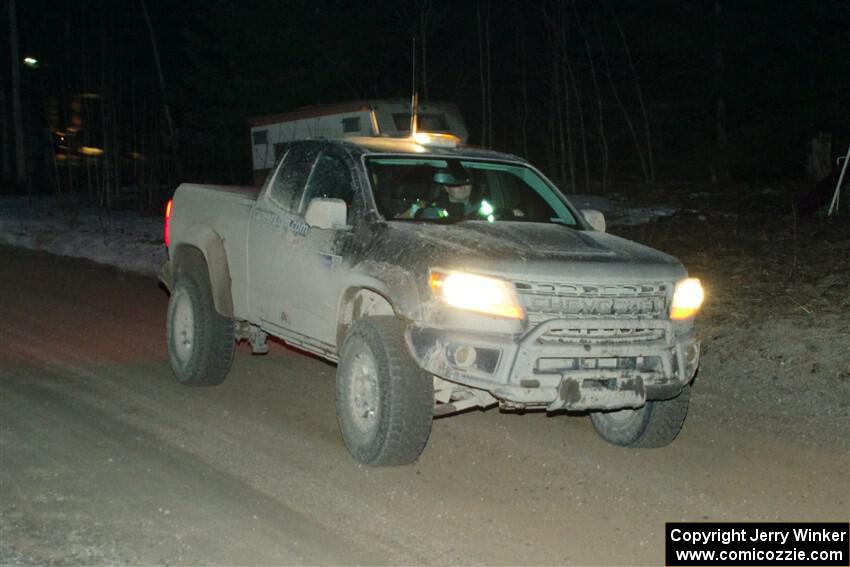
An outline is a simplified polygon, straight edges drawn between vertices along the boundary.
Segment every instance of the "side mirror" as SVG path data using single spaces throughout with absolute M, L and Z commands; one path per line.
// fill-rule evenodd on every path
M 311 227 L 321 229 L 343 229 L 347 228 L 347 206 L 344 200 L 333 198 L 315 198 L 310 201 L 305 214 L 305 222 Z
M 581 212 L 585 219 L 595 231 L 606 232 L 606 222 L 603 213 L 594 209 L 582 209 Z

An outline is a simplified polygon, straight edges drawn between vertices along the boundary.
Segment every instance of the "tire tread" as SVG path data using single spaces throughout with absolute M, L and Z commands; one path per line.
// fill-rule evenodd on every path
M 374 444 L 369 448 L 351 447 L 346 434 L 346 403 L 342 398 L 345 394 L 341 376 L 337 379 L 337 412 L 343 435 L 350 452 L 358 461 L 375 466 L 391 466 L 409 464 L 415 461 L 423 451 L 430 434 L 433 417 L 433 383 L 431 377 L 419 368 L 408 353 L 399 321 L 393 317 L 371 317 L 355 321 L 345 342 L 357 338 L 362 339 L 371 349 L 377 360 L 379 374 L 385 369 L 388 375 L 379 377 L 379 381 L 384 380 L 388 383 L 388 401 L 380 407 L 387 412 L 386 421 L 381 420 Z M 346 354 L 346 345 L 343 345 L 342 356 Z
M 669 400 L 649 401 L 646 406 L 637 411 L 642 412 L 639 416 L 636 426 L 630 429 L 617 431 L 605 420 L 604 413 L 591 414 L 591 420 L 595 429 L 599 435 L 609 442 L 618 446 L 638 448 L 658 448 L 668 445 L 677 437 L 683 426 L 688 411 L 690 394 L 690 385 L 686 385 L 677 397 Z
M 221 315 L 215 310 L 208 274 L 205 265 L 202 269 L 196 269 L 191 272 L 181 272 L 178 276 L 175 288 L 182 286 L 186 288 L 195 309 L 194 330 L 197 351 L 183 368 L 174 362 L 175 357 L 171 355 L 172 368 L 179 382 L 188 386 L 212 386 L 221 384 L 227 376 L 232 366 L 235 349 L 235 332 L 233 320 Z M 169 351 L 172 347 L 172 329 L 169 321 L 168 330 Z

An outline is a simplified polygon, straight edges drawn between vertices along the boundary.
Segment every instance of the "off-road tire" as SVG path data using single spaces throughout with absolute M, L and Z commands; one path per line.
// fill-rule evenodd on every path
M 191 271 L 179 273 L 170 298 L 167 315 L 167 339 L 170 364 L 178 382 L 188 386 L 211 386 L 220 384 L 227 376 L 232 365 L 235 347 L 234 323 L 230 318 L 220 315 L 215 309 L 206 266 Z
M 337 371 L 336 396 L 336 411 L 344 443 L 355 460 L 368 465 L 379 466 L 405 465 L 414 462 L 424 449 L 431 431 L 434 402 L 432 377 L 420 369 L 412 359 L 407 349 L 400 323 L 393 317 L 370 317 L 358 320 L 353 324 L 344 341 Z M 362 377 L 360 369 L 372 363 L 374 380 Z M 359 385 L 368 381 L 370 395 L 357 395 Z M 360 398 L 369 398 L 371 405 L 355 406 Z M 374 413 L 368 418 L 369 410 Z
M 627 447 L 646 448 L 662 447 L 671 443 L 678 435 L 682 427 L 688 411 L 690 392 L 690 385 L 686 385 L 676 399 L 649 401 L 642 407 L 636 410 L 623 410 L 608 412 L 595 412 L 590 414 L 591 421 L 597 433 L 607 441 L 615 445 Z

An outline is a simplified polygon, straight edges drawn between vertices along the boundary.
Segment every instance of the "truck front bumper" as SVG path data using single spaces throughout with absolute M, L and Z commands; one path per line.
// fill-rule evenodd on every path
M 700 346 L 692 329 L 677 333 L 672 322 L 663 320 L 625 321 L 618 319 L 573 320 L 555 319 L 541 323 L 521 336 L 447 330 L 410 324 L 406 336 L 412 355 L 423 370 L 457 384 L 487 391 L 504 405 L 518 408 L 544 407 L 548 410 L 606 410 L 641 407 L 649 400 L 669 399 L 677 396 L 695 375 L 699 363 Z

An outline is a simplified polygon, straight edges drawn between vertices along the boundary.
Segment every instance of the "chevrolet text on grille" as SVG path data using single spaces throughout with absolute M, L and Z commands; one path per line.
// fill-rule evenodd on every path
M 558 313 L 568 315 L 620 315 L 657 314 L 663 312 L 664 302 L 663 298 L 648 297 L 644 298 L 573 298 L 551 297 L 532 297 L 528 302 L 526 308 L 530 311 L 549 313 Z

